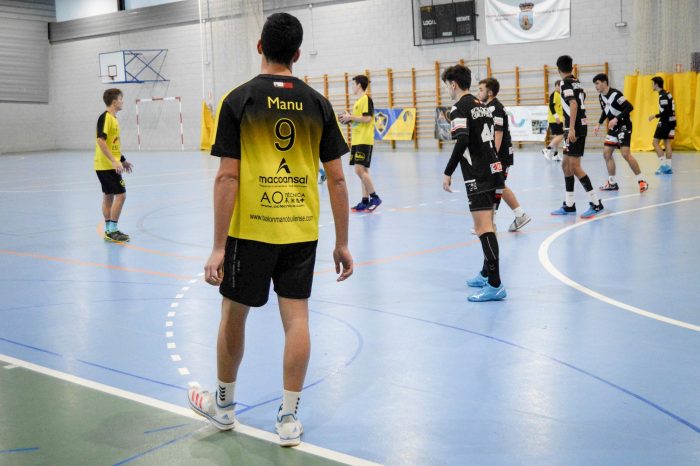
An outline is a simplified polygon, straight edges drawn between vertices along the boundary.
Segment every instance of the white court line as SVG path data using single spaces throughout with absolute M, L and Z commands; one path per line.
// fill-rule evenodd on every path
M 184 294 L 180 293 L 181 294 L 177 294 L 175 297 L 175 299 L 179 299 L 183 298 Z
M 30 370 L 65 381 L 126 399 L 165 411 L 205 423 L 204 419 L 187 408 L 113 387 L 41 366 L 5 355 L 0 353 L 0 360 Z M 353 466 L 380 466 L 380 464 L 303 442 L 293 449 Z M 252 427 L 237 423 L 235 431 L 239 433 L 275 444 L 279 444 L 279 438 L 275 434 Z
M 167 339 L 168 338 L 172 338 L 174 336 L 174 332 L 170 331 L 169 331 L 165 333 Z
M 179 304 L 178 302 L 174 302 L 170 304 L 170 307 L 172 308 L 176 308 L 180 305 Z
M 616 300 L 594 291 L 574 281 L 559 271 L 552 263 L 549 258 L 549 249 L 551 245 L 556 239 L 575 228 L 608 218 L 649 209 L 681 203 L 700 199 L 700 195 L 657 204 L 612 213 L 593 218 L 589 220 L 575 223 L 559 230 L 548 237 L 541 244 L 538 252 L 539 260 L 542 265 L 550 274 L 563 283 L 581 292 L 601 301 L 627 311 L 652 319 L 683 328 L 695 331 L 700 332 L 700 325 L 693 324 L 650 312 Z

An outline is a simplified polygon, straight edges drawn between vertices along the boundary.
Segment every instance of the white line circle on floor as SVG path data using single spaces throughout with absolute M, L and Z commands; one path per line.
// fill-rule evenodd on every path
M 552 263 L 549 257 L 549 249 L 551 245 L 557 238 L 574 229 L 590 223 L 612 217 L 654 208 L 692 201 L 699 200 L 700 196 L 695 196 L 657 204 L 612 213 L 598 217 L 585 221 L 580 221 L 555 232 L 544 240 L 540 246 L 538 252 L 539 260 L 543 267 L 555 278 L 565 284 L 587 295 L 628 312 L 686 329 L 700 332 L 700 326 L 671 318 L 666 316 L 650 312 L 616 300 L 590 289 L 573 280 L 558 270 Z

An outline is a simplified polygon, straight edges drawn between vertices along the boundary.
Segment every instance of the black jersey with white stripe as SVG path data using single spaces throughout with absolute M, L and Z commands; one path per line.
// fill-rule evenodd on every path
M 585 136 L 587 131 L 587 124 L 585 104 L 586 95 L 583 86 L 575 76 L 571 75 L 562 79 L 561 87 L 562 105 L 564 116 L 564 129 L 567 130 L 571 127 L 571 103 L 576 102 L 578 108 L 576 114 L 576 120 L 573 124 L 576 132 L 577 137 Z
M 670 126 L 675 127 L 676 123 L 675 108 L 675 103 L 672 96 L 673 95 L 662 89 L 659 93 L 659 112 L 656 116 L 659 120 L 659 125 L 666 125 Z
M 505 165 L 513 165 L 513 156 L 511 136 L 509 130 L 509 123 L 508 116 L 502 103 L 495 97 L 493 100 L 485 104 L 490 111 L 492 115 L 494 123 L 494 128 L 495 132 L 499 131 L 503 133 L 501 143 L 497 153 L 499 158 Z M 494 144 L 495 142 L 495 135 L 494 137 Z
M 628 129 L 631 129 L 632 125 L 630 117 L 630 113 L 633 109 L 632 105 L 624 96 L 621 91 L 610 87 L 609 90 L 604 96 L 601 92 L 599 96 L 599 100 L 602 112 L 598 123 L 602 124 L 606 119 L 609 121 L 617 118 L 617 123 L 616 128 L 624 126 Z
M 459 99 L 451 109 L 450 114 L 452 139 L 457 141 L 444 172 L 445 175 L 451 176 L 459 164 L 464 178 L 467 194 L 471 195 L 502 188 L 503 187 L 502 166 L 495 151 L 493 139 L 494 128 L 493 119 L 491 113 L 474 95 L 466 94 Z

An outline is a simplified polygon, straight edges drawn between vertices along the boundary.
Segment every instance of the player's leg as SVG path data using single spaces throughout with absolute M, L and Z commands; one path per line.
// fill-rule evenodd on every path
M 499 246 L 492 219 L 492 212 L 495 199 L 495 192 L 488 192 L 470 198 L 470 208 L 476 232 L 481 242 L 484 256 L 484 266 L 480 274 L 476 278 L 486 279 L 484 284 L 478 292 L 468 297 L 469 301 L 481 302 L 486 301 L 503 300 L 506 296 L 506 292 L 501 282 L 499 267 Z M 473 279 L 466 283 L 470 286 L 476 286 L 470 283 Z M 487 209 L 487 204 L 491 202 L 491 208 Z
M 583 187 L 586 192 L 588 193 L 591 200 L 589 203 L 589 209 L 580 216 L 583 218 L 591 218 L 601 213 L 604 209 L 603 205 L 596 192 L 593 188 L 591 180 L 581 166 L 581 160 L 582 156 L 570 157 L 569 163 L 572 171 Z M 580 141 L 580 153 L 583 153 L 583 149 L 584 141 Z
M 576 208 L 574 200 L 574 186 L 575 182 L 574 173 L 572 167 L 571 157 L 568 152 L 568 145 L 565 135 L 564 142 L 564 153 L 562 161 L 562 170 L 564 175 L 565 185 L 565 200 L 559 208 L 551 212 L 552 215 L 576 215 Z
M 666 174 L 672 174 L 672 147 L 673 137 L 675 130 L 670 130 L 669 135 L 671 138 L 665 140 L 664 145 L 665 143 L 665 151 L 664 149 L 666 160 L 666 165 L 667 167 L 665 171 Z
M 105 239 L 108 239 L 108 234 L 115 230 L 112 229 L 111 211 L 114 199 L 114 194 L 103 193 L 102 204 L 102 211 L 104 219 L 105 225 Z
M 666 173 L 666 169 L 667 161 L 666 156 L 665 149 L 661 147 L 661 141 L 663 140 L 666 142 L 667 135 L 662 126 L 657 126 L 652 143 L 654 149 L 657 155 L 659 162 L 659 166 L 654 174 L 658 174 L 657 175 Z
M 509 231 L 512 232 L 520 230 L 533 219 L 523 210 L 514 192 L 510 188 L 506 186 L 501 195 L 503 201 L 510 207 L 514 214 L 515 218 L 509 227 Z
M 603 148 L 603 155 L 608 173 L 608 179 L 604 185 L 600 187 L 600 190 L 607 191 L 615 191 L 619 189 L 615 176 L 616 174 L 616 165 L 614 159 L 614 150 L 617 144 L 617 140 L 615 140 L 615 145 L 606 141 Z

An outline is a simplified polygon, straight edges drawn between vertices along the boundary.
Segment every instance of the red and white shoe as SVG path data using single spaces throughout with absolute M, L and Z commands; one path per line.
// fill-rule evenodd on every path
M 225 407 L 218 406 L 215 395 L 198 387 L 191 387 L 188 391 L 188 402 L 191 409 L 196 413 L 206 418 L 216 427 L 220 430 L 231 430 L 235 428 L 236 421 L 235 414 L 235 404 L 233 403 Z

